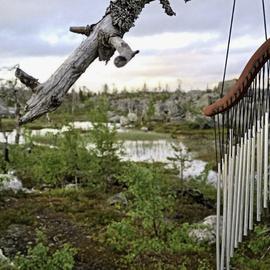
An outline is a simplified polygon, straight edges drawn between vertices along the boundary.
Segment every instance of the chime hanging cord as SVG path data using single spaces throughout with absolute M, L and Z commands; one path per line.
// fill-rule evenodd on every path
M 266 17 L 265 2 L 266 1 L 262 0 L 262 4 L 263 14 L 264 23 L 265 37 L 267 41 L 268 38 L 267 23 Z
M 230 26 L 229 35 L 228 41 L 226 54 L 225 65 L 224 70 L 222 83 L 221 94 L 220 96 L 222 97 L 223 95 L 225 81 L 227 69 L 229 53 L 230 49 L 231 38 L 232 34 L 234 18 L 236 4 L 236 0 L 234 0 L 233 3 L 232 13 L 231 18 Z
M 267 21 L 266 14 L 265 2 L 266 1 L 262 0 L 262 4 L 263 18 L 264 24 L 265 38 L 267 41 L 268 37 Z M 267 81 L 267 97 L 266 97 L 267 99 L 266 104 L 267 102 L 266 106 L 267 110 L 269 110 L 270 104 L 270 83 L 269 79 Z M 268 77 L 269 78 L 270 70 L 270 63 L 268 60 L 267 67 L 267 79 Z
M 229 56 L 230 48 L 232 34 L 234 19 L 236 3 L 236 0 L 233 0 L 232 12 L 231 16 L 229 34 L 227 46 L 225 63 L 221 90 L 220 97 L 223 97 L 224 88 L 226 75 L 227 71 L 228 60 Z M 221 121 L 222 129 L 218 131 L 221 131 L 221 135 L 219 132 L 219 139 L 220 153 L 221 159 L 225 151 L 224 145 L 225 143 L 225 134 L 224 130 L 225 126 L 225 116 L 223 112 Z
M 262 0 L 262 4 L 263 20 L 264 26 L 265 38 L 267 41 L 268 37 L 267 20 L 266 15 L 265 0 Z M 270 99 L 269 101 L 270 96 L 269 89 L 269 80 L 267 80 L 267 95 L 266 108 L 268 111 L 270 104 Z M 270 65 L 268 60 L 267 67 L 267 74 L 269 75 L 267 75 L 269 78 L 270 69 Z

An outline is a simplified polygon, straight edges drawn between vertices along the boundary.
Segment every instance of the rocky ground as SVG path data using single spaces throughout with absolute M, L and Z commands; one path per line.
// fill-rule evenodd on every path
M 117 191 L 112 189 L 111 193 L 106 195 L 85 190 L 72 189 L 62 190 L 35 191 L 25 193 L 20 191 L 15 193 L 10 191 L 1 192 L 0 197 L 0 247 L 4 255 L 9 258 L 12 258 L 19 252 L 25 253 L 28 246 L 35 244 L 35 231 L 38 229 L 43 231 L 47 235 L 49 247 L 53 249 L 59 248 L 65 243 L 69 243 L 78 250 L 76 257 L 76 269 L 90 270 L 107 269 L 125 269 L 120 262 L 121 255 L 103 243 L 101 239 L 107 225 L 114 220 L 118 220 L 122 217 L 122 213 L 112 202 Z M 199 192 L 191 189 L 179 190 L 177 193 L 178 201 L 177 210 L 173 218 L 180 224 L 186 222 L 199 222 L 207 216 L 214 214 L 215 211 L 214 202 L 209 199 Z M 201 232 L 194 232 L 196 237 L 201 235 Z M 174 262 L 180 259 L 176 257 L 170 259 Z

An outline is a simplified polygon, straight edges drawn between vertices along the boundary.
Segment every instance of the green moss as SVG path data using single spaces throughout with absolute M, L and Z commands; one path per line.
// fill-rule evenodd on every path
M 232 260 L 232 265 L 235 269 L 244 270 L 266 270 L 270 269 L 270 257 L 269 248 L 270 244 L 269 229 L 269 221 L 265 220 L 264 223 L 266 224 L 255 225 L 254 230 L 243 243 L 241 243 L 239 248 L 237 249 L 235 254 Z
M 1 210 L 0 217 L 0 231 L 6 230 L 10 225 L 14 224 L 29 225 L 33 225 L 35 220 L 35 217 L 26 209 L 11 209 L 13 208 L 2 211 Z

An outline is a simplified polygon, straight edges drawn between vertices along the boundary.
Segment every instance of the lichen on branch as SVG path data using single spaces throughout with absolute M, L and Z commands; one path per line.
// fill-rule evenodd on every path
M 121 32 L 125 33 L 129 31 L 134 25 L 134 23 L 138 17 L 145 6 L 147 4 L 156 0 L 114 0 L 116 1 L 111 1 L 110 8 L 106 11 L 112 14 L 111 15 L 113 19 L 113 24 L 114 26 L 119 28 Z M 159 0 L 167 15 L 172 16 L 176 15 L 171 6 L 169 0 Z M 184 1 L 187 2 L 187 0 Z
M 176 14 L 173 10 L 170 4 L 169 0 L 160 0 L 160 2 L 165 11 L 167 15 L 171 16 L 175 16 Z

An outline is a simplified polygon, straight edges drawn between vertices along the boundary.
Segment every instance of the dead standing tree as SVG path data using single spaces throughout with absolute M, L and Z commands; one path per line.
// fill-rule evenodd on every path
M 21 108 L 21 104 L 19 100 L 18 93 L 18 89 L 17 85 L 18 83 L 17 79 L 13 80 L 8 81 L 9 87 L 12 91 L 11 95 L 12 95 L 14 102 L 15 110 L 14 112 L 16 121 L 16 125 L 15 130 L 16 128 L 15 140 L 15 144 L 19 144 L 20 140 L 21 130 L 20 124 Z
M 116 50 L 120 53 L 115 59 L 114 64 L 119 68 L 124 66 L 140 51 L 133 51 L 127 43 L 122 39 L 125 33 L 129 31 L 134 25 L 135 20 L 138 18 L 145 5 L 156 0 L 112 0 L 103 18 L 98 23 L 81 27 L 70 27 L 70 31 L 88 36 L 88 37 L 66 60 L 46 82 L 40 84 L 38 80 L 27 74 L 18 68 L 15 75 L 27 86 L 33 90 L 33 95 L 27 103 L 25 108 L 26 112 L 20 120 L 20 125 L 33 120 L 59 107 L 62 102 L 65 95 L 78 78 L 83 74 L 91 63 L 97 58 L 101 61 L 108 62 Z M 159 0 L 167 15 L 172 16 L 175 14 L 170 5 L 169 0 Z M 187 2 L 191 0 L 183 0 Z

